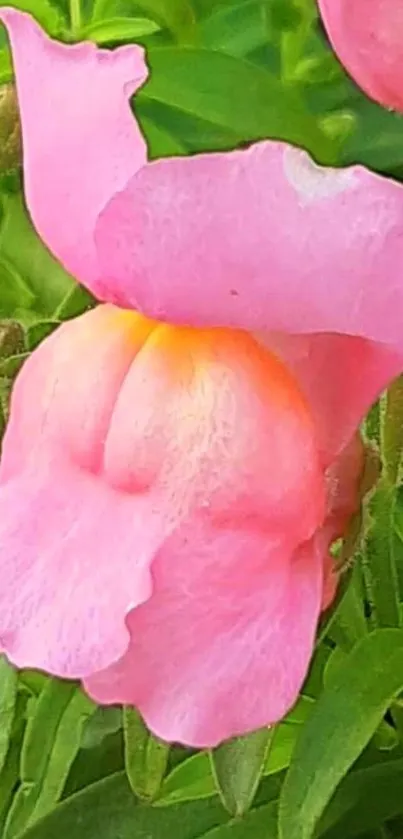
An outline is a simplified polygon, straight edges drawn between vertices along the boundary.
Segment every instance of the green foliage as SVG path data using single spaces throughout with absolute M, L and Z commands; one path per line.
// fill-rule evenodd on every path
M 267 757 L 274 732 L 264 728 L 246 737 L 238 738 L 223 744 L 211 753 L 211 757 L 213 773 L 220 796 L 225 807 L 232 816 L 243 816 L 251 807 L 263 774 Z
M 125 708 L 123 714 L 123 724 L 125 747 L 125 763 L 127 775 L 133 791 L 139 798 L 152 801 L 158 795 L 167 766 L 169 754 L 169 746 L 156 738 L 148 731 L 136 710 L 129 708 Z

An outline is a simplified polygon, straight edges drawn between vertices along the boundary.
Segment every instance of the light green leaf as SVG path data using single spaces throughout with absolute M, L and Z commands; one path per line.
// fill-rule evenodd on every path
M 49 0 L 12 0 L 7 5 L 13 6 L 33 16 L 50 34 L 57 35 L 60 31 L 65 19 L 61 11 L 59 4 L 49 2 Z
M 125 765 L 130 784 L 135 794 L 145 800 L 152 800 L 157 796 L 166 770 L 170 746 L 159 740 L 149 732 L 136 710 L 132 708 L 125 708 L 123 712 L 123 724 L 125 747 Z
M 14 317 L 16 310 L 29 309 L 33 304 L 35 300 L 35 296 L 28 284 L 22 277 L 11 263 L 0 252 L 0 317 L 5 318 L 10 318 Z
M 21 193 L 2 195 L 2 209 L 3 213 L 0 224 L 0 258 L 2 266 L 6 265 L 13 276 L 9 276 L 9 282 L 15 296 L 22 295 L 20 307 L 24 306 L 26 295 L 29 295 L 29 308 L 35 311 L 38 316 L 53 318 L 55 310 L 71 288 L 73 280 L 50 254 L 35 232 L 29 219 Z M 23 283 L 24 292 L 20 289 Z
M 15 670 L 2 655 L 0 658 L 0 774 L 5 763 L 10 743 L 12 729 L 16 705 L 17 697 L 18 678 Z
M 345 659 L 318 700 L 312 713 L 299 738 L 282 792 L 280 802 L 280 839 L 311 839 L 315 828 L 325 808 L 338 785 L 373 735 L 393 699 L 403 687 L 403 632 L 397 629 L 385 629 L 374 632 L 363 639 Z
M 75 683 L 50 679 L 36 701 L 35 710 L 28 722 L 21 755 L 21 785 L 16 794 L 5 827 L 3 839 L 10 839 L 18 834 L 27 826 L 48 812 L 59 800 L 72 763 L 80 746 L 82 728 L 85 721 L 94 709 L 94 705 L 77 687 Z
M 83 29 L 81 33 L 81 38 L 91 40 L 100 45 L 112 42 L 126 42 L 135 41 L 145 36 L 152 34 L 160 29 L 160 26 L 152 20 L 141 18 L 115 17 L 95 22 Z
M 234 739 L 224 743 L 211 753 L 212 770 L 220 796 L 226 809 L 234 816 L 239 816 L 244 814 L 250 809 L 263 773 L 267 756 L 273 736 L 274 731 L 267 728 L 255 732 L 247 736 Z
M 167 28 L 181 41 L 192 41 L 195 23 L 194 13 L 191 0 L 132 0 L 124 5 L 125 7 L 132 10 L 135 15 L 139 11 L 145 14 L 158 23 Z M 92 19 L 96 21 L 102 20 L 115 14 L 118 5 L 116 0 L 95 0 Z
M 213 797 L 217 793 L 212 773 L 210 760 L 207 752 L 198 752 L 187 759 L 174 768 L 164 780 L 161 786 L 160 792 L 156 804 L 164 806 L 170 804 L 195 800 Z
M 213 14 L 204 20 L 200 28 L 200 35 L 201 45 L 209 49 L 216 49 L 234 56 L 246 57 L 249 53 L 265 44 L 268 50 L 268 35 L 261 3 L 254 0 L 243 0 L 243 2 L 225 6 L 219 5 L 214 9 Z
M 174 839 L 196 839 L 203 837 L 210 830 L 226 821 L 227 816 L 218 799 L 166 807 L 163 811 L 159 807 L 137 804 L 125 773 L 118 773 L 81 791 L 58 806 L 46 817 L 38 822 L 20 836 L 19 839 L 54 839 L 58 836 L 74 839 L 152 839 Z

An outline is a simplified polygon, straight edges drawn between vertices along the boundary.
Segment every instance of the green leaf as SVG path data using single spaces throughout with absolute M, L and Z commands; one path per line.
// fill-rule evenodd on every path
M 35 296 L 29 286 L 20 275 L 13 265 L 0 253 L 0 317 L 5 318 L 10 318 L 14 317 L 17 310 L 29 309 L 33 304 L 35 300 Z
M 382 458 L 386 476 L 393 486 L 398 481 L 403 449 L 403 378 L 401 375 L 391 384 L 381 401 L 382 439 Z
M 132 0 L 132 2 L 125 4 L 127 8 L 135 11 L 139 10 L 161 25 L 168 28 L 181 41 L 192 41 L 195 21 L 191 0 Z M 118 5 L 116 0 L 95 0 L 92 19 L 95 21 L 102 20 L 115 12 Z
M 213 797 L 217 791 L 211 767 L 211 763 L 207 752 L 199 752 L 181 763 L 171 771 L 162 784 L 156 804 L 164 806 L 168 804 Z M 263 769 L 263 776 L 269 776 L 278 773 L 289 765 L 301 728 L 302 714 L 299 710 L 295 722 L 284 722 L 275 727 L 273 737 L 268 751 Z M 314 702 L 309 704 L 312 708 Z
M 377 728 L 393 699 L 403 687 L 403 632 L 397 629 L 386 629 L 373 632 L 357 644 L 338 669 L 318 700 L 312 713 L 299 738 L 282 792 L 280 802 L 280 839 L 311 839 L 316 825 L 335 790 L 343 777 L 369 741 Z
M 152 159 L 169 156 L 182 155 L 186 154 L 186 150 L 185 146 L 164 128 L 159 126 L 155 120 L 146 116 L 142 116 L 141 121 L 141 126 L 147 141 L 149 154 Z
M 73 318 L 91 309 L 96 304 L 96 300 L 86 288 L 73 281 L 66 293 L 53 313 L 53 320 L 62 321 Z
M 145 800 L 153 800 L 158 794 L 166 770 L 170 747 L 152 735 L 148 730 L 136 710 L 132 708 L 125 708 L 123 712 L 123 724 L 125 747 L 125 765 L 130 784 L 135 794 Z
M 153 21 L 143 18 L 114 17 L 112 18 L 93 23 L 82 30 L 81 35 L 82 38 L 91 40 L 100 45 L 113 42 L 126 42 L 135 41 L 145 36 L 152 34 L 160 29 L 159 25 Z
M 389 484 L 387 480 L 381 478 L 375 491 L 367 503 L 366 511 L 368 518 L 363 549 L 366 579 L 368 583 L 373 608 L 374 618 L 378 626 L 391 627 L 400 625 L 400 617 L 398 593 L 398 579 L 395 561 L 394 546 L 395 497 L 396 493 L 394 486 Z
M 386 821 L 403 812 L 402 790 L 403 780 L 403 759 L 391 761 L 352 772 L 341 784 L 319 825 L 318 835 L 327 839 L 338 839 L 345 836 L 351 837 L 362 834 L 366 830 L 380 826 Z
M 330 153 L 328 141 L 318 127 L 316 122 L 302 106 L 300 100 L 291 89 L 283 87 L 279 81 L 267 71 L 238 58 L 208 50 L 167 47 L 150 49 L 148 56 L 151 69 L 150 78 L 136 97 L 136 102 L 152 101 L 168 105 L 193 117 L 200 119 L 231 132 L 241 141 L 248 141 L 266 138 L 276 138 L 299 144 L 323 157 Z
M 362 592 L 361 573 L 361 569 L 356 565 L 351 576 L 345 592 L 337 608 L 328 632 L 328 636 L 339 646 L 348 652 L 355 644 L 358 641 L 366 635 L 368 631 L 368 625 L 365 617 Z
M 74 839 L 163 839 L 170 837 L 177 839 L 196 839 L 203 836 L 210 830 L 226 821 L 227 817 L 218 798 L 206 801 L 172 806 L 163 809 L 146 805 L 137 804 L 125 773 L 119 773 L 91 786 L 68 799 L 53 810 L 50 814 L 23 833 L 19 839 L 54 839 L 58 836 Z
M 69 771 L 80 745 L 82 727 L 86 718 L 94 711 L 94 705 L 77 687 L 75 683 L 50 679 L 45 686 L 36 703 L 34 712 L 28 722 L 21 755 L 21 785 L 16 794 L 6 823 L 3 839 L 10 839 L 27 826 L 48 812 L 60 798 Z
M 94 713 L 86 722 L 83 728 L 81 747 L 83 749 L 91 749 L 100 745 L 106 737 L 117 732 L 121 729 L 123 724 L 122 715 L 122 708 L 113 706 L 107 707 L 99 706 Z
M 229 741 L 220 746 L 211 753 L 211 758 L 213 773 L 220 796 L 226 809 L 234 816 L 241 816 L 250 809 L 263 773 L 267 756 L 273 736 L 273 730 L 265 728 L 244 737 L 240 737 Z
M 17 694 L 18 680 L 16 672 L 2 655 L 0 658 L 0 774 L 4 766 L 9 748 L 17 698 Z
M 165 805 L 213 797 L 217 792 L 212 774 L 209 756 L 207 752 L 198 752 L 187 759 L 174 768 L 164 780 L 161 786 L 157 802 L 157 805 Z
M 219 5 L 214 9 L 213 14 L 204 21 L 200 27 L 200 35 L 201 45 L 209 49 L 214 49 L 235 56 L 245 57 L 251 52 L 264 44 L 268 46 L 268 36 L 261 4 L 255 0 L 243 0 L 243 2 L 224 6 Z
M 86 747 L 88 743 L 86 736 L 85 726 L 80 750 L 72 766 L 63 791 L 63 799 L 67 799 L 82 789 L 116 773 L 124 770 L 124 746 L 122 729 L 105 736 L 99 744 L 90 748 Z
M 255 810 L 250 811 L 243 819 L 232 820 L 226 824 L 215 828 L 203 834 L 203 839 L 277 839 L 278 835 L 277 826 L 277 802 L 270 802 L 270 803 Z
M 56 4 L 52 4 L 49 0 L 12 0 L 8 5 L 13 6 L 35 17 L 42 27 L 46 29 L 50 34 L 57 35 L 60 31 L 65 20 L 60 9 Z
M 51 255 L 34 231 L 23 202 L 22 194 L 18 193 L 2 195 L 2 207 L 3 213 L 0 225 L 0 257 L 1 265 L 6 265 L 11 273 L 8 279 L 15 298 L 20 300 L 19 307 L 27 306 L 27 295 L 29 308 L 35 311 L 39 317 L 54 317 L 54 312 L 71 288 L 74 281 Z
M 3 836 L 3 830 L 8 811 L 12 801 L 13 796 L 19 780 L 19 773 L 20 755 L 24 731 L 27 700 L 27 696 L 22 693 L 18 694 L 15 710 L 13 731 L 11 740 L 7 754 L 0 776 L 0 835 Z

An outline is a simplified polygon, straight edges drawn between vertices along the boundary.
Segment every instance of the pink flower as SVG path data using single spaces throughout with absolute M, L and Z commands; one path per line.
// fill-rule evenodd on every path
M 360 420 L 381 389 L 403 366 L 403 287 L 396 269 L 403 257 L 403 192 L 400 186 L 358 167 L 344 171 L 320 169 L 302 152 L 276 142 L 259 143 L 247 151 L 147 162 L 146 147 L 126 101 L 146 75 L 142 52 L 134 46 L 108 53 L 88 44 L 70 47 L 51 42 L 29 17 L 14 10 L 1 11 L 12 42 L 23 129 L 26 198 L 36 228 L 59 259 L 106 304 L 61 327 L 30 357 L 16 383 L 0 472 L 0 637 L 2 648 L 17 666 L 37 667 L 62 676 L 82 679 L 88 692 L 100 702 L 135 703 L 154 732 L 164 738 L 202 747 L 279 720 L 295 701 L 309 665 L 319 613 L 333 600 L 337 579 L 328 551 L 358 506 L 362 451 L 356 432 Z
M 335 51 L 353 78 L 369 96 L 386 106 L 403 111 L 403 6 L 401 0 L 318 0 L 324 23 Z

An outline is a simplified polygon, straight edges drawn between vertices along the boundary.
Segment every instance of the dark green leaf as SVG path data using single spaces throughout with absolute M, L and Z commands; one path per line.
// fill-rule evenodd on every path
M 322 157 L 330 153 L 327 141 L 314 120 L 304 109 L 292 90 L 283 87 L 279 81 L 267 71 L 243 60 L 217 52 L 206 50 L 168 47 L 149 50 L 149 60 L 151 68 L 150 78 L 135 100 L 139 102 L 149 100 L 171 106 L 190 115 L 230 131 L 242 141 L 250 141 L 269 137 L 281 139 L 300 144 Z
M 403 632 L 397 629 L 383 629 L 368 635 L 356 646 L 339 667 L 337 672 L 318 700 L 312 713 L 299 738 L 282 792 L 280 811 L 280 839 L 311 839 L 316 825 L 337 786 L 373 735 L 393 699 L 403 687 Z
M 121 707 L 107 707 L 99 706 L 86 722 L 83 729 L 81 744 L 81 749 L 91 749 L 101 744 L 106 737 L 120 730 L 123 726 L 122 711 Z
M 353 772 L 348 777 L 344 779 L 322 819 L 319 826 L 318 835 L 324 839 L 339 839 L 344 836 L 349 837 L 359 835 L 366 830 L 380 826 L 387 820 L 403 812 L 403 800 L 402 796 L 403 778 L 403 760 L 396 760 Z
M 98 746 L 87 748 L 84 725 L 84 729 L 81 748 L 72 766 L 63 791 L 63 798 L 65 799 L 88 786 L 95 783 L 124 769 L 124 746 L 122 729 L 104 737 Z
M 89 787 L 59 805 L 46 817 L 34 825 L 22 835 L 20 839 L 54 839 L 58 836 L 80 839 L 168 839 L 197 839 L 204 836 L 212 828 L 225 822 L 227 817 L 218 799 L 161 808 L 137 804 L 125 773 L 119 773 Z
M 267 805 L 263 806 L 251 811 L 241 819 L 235 819 L 224 825 L 217 827 L 203 835 L 203 839 L 277 839 L 278 835 L 277 826 L 277 802 L 271 802 Z

